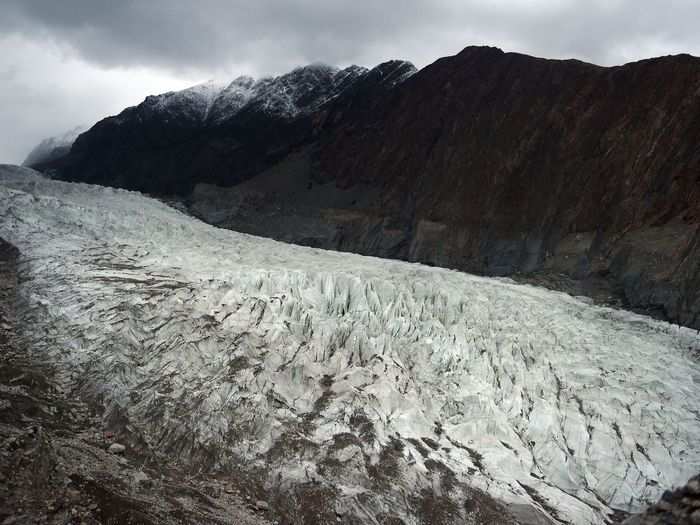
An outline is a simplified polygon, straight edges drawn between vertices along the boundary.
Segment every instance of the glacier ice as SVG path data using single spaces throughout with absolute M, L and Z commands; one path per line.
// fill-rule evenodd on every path
M 61 367 L 66 384 L 103 403 L 107 414 L 124 416 L 152 448 L 167 451 L 181 461 L 208 461 L 209 467 L 221 467 L 239 457 L 266 467 L 272 478 L 288 483 L 307 481 L 332 484 L 342 496 L 339 502 L 360 516 L 369 497 L 374 508 L 386 508 L 415 524 L 402 503 L 365 481 L 389 444 L 397 442 L 393 491 L 415 492 L 434 483 L 431 473 L 437 465 L 466 486 L 480 489 L 511 505 L 529 505 L 556 520 L 578 524 L 602 524 L 613 508 L 635 511 L 700 471 L 700 337 L 694 331 L 627 312 L 592 305 L 562 293 L 427 266 L 295 246 L 211 227 L 150 198 L 129 191 L 47 180 L 28 169 L 0 166 L 0 234 L 21 249 L 21 325 L 30 348 Z M 338 436 L 351 436 L 343 447 Z

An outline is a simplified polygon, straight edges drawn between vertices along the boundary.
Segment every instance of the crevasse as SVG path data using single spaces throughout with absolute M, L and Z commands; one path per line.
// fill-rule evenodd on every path
M 636 510 L 657 499 L 664 490 L 685 481 L 700 470 L 700 374 L 697 360 L 700 337 L 693 331 L 630 313 L 591 305 L 562 293 L 413 264 L 294 246 L 212 227 L 134 192 L 46 180 L 28 170 L 0 167 L 0 234 L 21 249 L 21 325 L 30 347 L 61 366 L 66 385 L 104 403 L 107 417 L 125 417 L 151 447 L 184 462 L 206 462 L 209 468 L 222 467 L 236 458 L 267 466 L 271 478 L 291 484 L 311 479 L 331 485 L 346 496 L 341 504 L 361 513 L 360 494 L 377 508 L 407 514 L 396 491 L 418 491 L 431 484 L 431 461 L 444 465 L 460 483 L 446 494 L 457 499 L 462 486 L 482 489 L 502 501 L 530 506 L 551 517 L 577 524 L 601 524 L 611 509 Z M 396 439 L 402 443 L 395 487 L 368 483 L 372 465 L 381 464 L 382 451 Z M 339 435 L 362 436 L 354 444 L 338 448 Z

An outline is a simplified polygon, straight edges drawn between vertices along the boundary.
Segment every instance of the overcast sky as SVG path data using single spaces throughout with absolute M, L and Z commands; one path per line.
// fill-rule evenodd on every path
M 33 145 L 46 136 L 59 134 L 78 125 L 91 125 L 98 119 L 140 102 L 146 95 L 177 89 L 212 78 L 227 79 L 243 74 L 259 75 L 283 73 L 298 65 L 319 61 L 342 66 L 354 63 L 368 67 L 392 58 L 408 59 L 420 67 L 472 44 L 484 44 L 549 58 L 576 58 L 604 65 L 614 65 L 647 57 L 685 52 L 700 56 L 700 0 L 239 0 L 0 0 L 0 162 L 21 162 Z

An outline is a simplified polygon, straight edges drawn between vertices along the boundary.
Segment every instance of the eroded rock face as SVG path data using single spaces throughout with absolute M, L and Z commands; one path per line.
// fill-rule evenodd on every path
M 104 418 L 127 447 L 127 456 L 159 454 L 201 472 L 253 469 L 272 497 L 257 493 L 252 499 L 269 501 L 272 512 L 295 500 L 293 523 L 398 523 L 552 523 L 602 525 L 619 511 L 638 511 L 700 470 L 697 358 L 700 341 L 695 331 L 623 311 L 599 307 L 560 293 L 423 265 L 294 246 L 213 227 L 139 194 L 109 188 L 45 180 L 28 171 L 2 166 L 0 184 L 0 235 L 20 247 L 19 324 L 30 348 L 62 371 L 63 386 L 104 409 Z
M 700 188 L 700 60 L 689 56 L 665 57 L 607 69 L 573 61 L 543 60 L 489 48 L 467 48 L 461 54 L 436 61 L 363 112 L 345 112 L 322 138 L 321 170 L 344 188 L 366 180 L 382 187 L 381 210 L 386 217 L 404 217 L 404 258 L 483 273 L 503 275 L 546 268 L 582 276 L 606 272 L 621 283 L 631 304 L 660 305 L 672 319 L 699 327 L 700 299 L 698 295 Z
M 418 72 L 405 62 L 388 62 L 369 71 L 350 68 L 346 76 L 317 68 L 295 78 L 299 85 L 321 84 L 304 111 L 265 113 L 263 104 L 249 104 L 219 126 L 201 128 L 201 121 L 130 118 L 119 130 L 110 118 L 83 135 L 58 169 L 62 177 L 160 193 L 180 193 L 202 218 L 235 229 L 309 245 L 420 262 L 491 275 L 511 275 L 522 272 L 564 273 L 574 279 L 606 279 L 628 306 L 642 308 L 685 325 L 700 327 L 700 94 L 700 59 L 684 55 L 647 60 L 609 69 L 575 61 L 545 60 L 488 48 L 471 47 L 452 57 L 444 58 Z M 196 184 L 226 186 L 234 204 L 230 205 Z M 274 174 L 282 188 L 291 176 L 298 182 L 293 197 L 275 187 Z M 296 158 L 307 155 L 302 170 Z M 366 196 L 345 202 L 352 193 Z

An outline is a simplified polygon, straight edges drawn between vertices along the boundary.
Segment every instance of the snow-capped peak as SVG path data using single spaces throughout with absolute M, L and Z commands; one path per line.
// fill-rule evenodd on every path
M 322 63 L 314 63 L 296 68 L 283 75 L 255 79 L 249 76 L 240 76 L 231 81 L 210 80 L 179 91 L 174 91 L 148 96 L 139 106 L 127 108 L 118 115 L 105 119 L 105 125 L 120 126 L 134 118 L 140 123 L 147 121 L 180 124 L 195 130 L 202 127 L 222 125 L 244 110 L 259 112 L 274 118 L 290 119 L 313 112 L 342 93 L 359 80 L 370 75 L 379 76 L 383 84 L 393 87 L 415 72 L 415 68 L 408 62 L 392 61 L 380 65 L 371 70 L 354 65 L 342 69 Z M 70 131 L 63 136 L 47 139 L 35 148 L 25 161 L 25 165 L 33 166 L 59 158 L 69 152 L 74 141 L 84 128 L 80 127 Z
M 240 76 L 231 82 L 222 90 L 218 94 L 212 105 L 211 110 L 207 116 L 209 122 L 216 124 L 224 121 L 232 117 L 256 95 L 256 88 L 258 81 L 249 76 Z
M 348 75 L 357 76 L 358 70 L 341 70 L 337 68 L 321 64 L 314 64 L 297 68 L 289 73 L 274 78 L 261 80 L 258 94 L 250 104 L 268 113 L 283 117 L 292 117 L 315 109 L 337 94 L 338 79 L 346 79 Z
M 241 76 L 228 83 L 213 81 L 202 83 L 180 91 L 147 97 L 143 104 L 147 109 L 162 113 L 178 114 L 190 120 L 214 125 L 223 123 L 248 107 L 280 118 L 292 118 L 314 110 L 340 93 L 357 79 L 365 74 L 370 70 L 356 65 L 341 69 L 321 63 L 314 63 L 309 65 L 296 68 L 290 72 L 279 76 L 256 79 L 249 76 Z
M 307 66 L 298 67 L 286 74 L 274 77 L 264 77 L 258 80 L 247 77 L 239 77 L 220 93 L 210 113 L 209 120 L 213 123 L 221 123 L 232 117 L 245 107 L 258 110 L 277 117 L 291 118 L 314 110 L 338 94 L 361 75 L 365 74 L 368 70 L 358 66 L 353 66 L 343 69 L 319 63 L 315 63 Z
M 170 92 L 155 96 L 150 96 L 145 99 L 143 105 L 150 110 L 160 113 L 176 113 L 194 120 L 205 121 L 213 103 L 218 96 L 225 88 L 226 84 L 219 81 L 215 81 L 211 80 L 185 89 L 180 91 Z
M 51 161 L 65 154 L 70 148 L 77 137 L 86 130 L 85 126 L 77 126 L 62 134 L 47 138 L 43 140 L 34 148 L 30 152 L 23 163 L 24 166 L 34 166 Z

